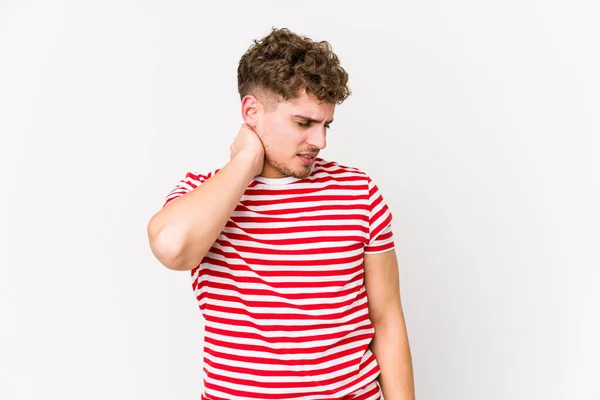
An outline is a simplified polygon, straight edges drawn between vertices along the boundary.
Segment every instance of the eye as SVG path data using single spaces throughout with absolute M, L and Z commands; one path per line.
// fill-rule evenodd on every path
M 306 127 L 305 128 L 310 126 L 311 124 L 311 122 L 302 123 L 298 122 L 297 123 L 298 125 L 302 127 Z M 326 125 L 325 126 L 326 129 L 330 129 L 332 127 L 328 124 Z

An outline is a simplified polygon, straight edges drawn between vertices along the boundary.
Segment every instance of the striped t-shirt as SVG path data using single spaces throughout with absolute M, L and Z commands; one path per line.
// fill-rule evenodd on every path
M 198 266 L 191 270 L 192 286 L 205 321 L 204 350 L 204 400 L 241 399 L 298 399 L 311 400 L 342 399 L 369 400 L 382 398 L 378 382 L 379 368 L 369 345 L 375 333 L 368 314 L 367 296 L 364 285 L 363 253 L 381 253 L 395 248 L 391 225 L 392 216 L 377 187 L 365 172 L 318 158 L 309 177 L 302 179 L 291 177 L 276 179 L 254 177 L 222 232 Z M 206 174 L 188 173 L 165 199 L 164 205 L 200 185 L 220 170 Z

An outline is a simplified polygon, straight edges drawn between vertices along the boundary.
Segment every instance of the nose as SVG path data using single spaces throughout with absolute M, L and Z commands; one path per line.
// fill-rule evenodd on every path
M 310 132 L 307 142 L 309 145 L 317 148 L 321 150 L 326 147 L 326 129 L 324 126 L 320 126 Z

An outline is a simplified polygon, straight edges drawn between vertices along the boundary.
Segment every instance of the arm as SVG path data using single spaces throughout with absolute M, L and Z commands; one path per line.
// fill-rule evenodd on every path
M 259 138 L 250 127 L 244 124 L 231 147 L 230 162 L 211 178 L 191 191 L 169 202 L 151 218 L 147 227 L 147 231 L 152 252 L 163 265 L 170 269 L 183 271 L 195 268 L 202 260 L 222 231 L 252 179 L 262 171 L 264 160 L 264 149 Z
M 415 400 L 415 394 L 412 361 L 404 318 L 401 304 L 398 266 L 395 250 L 374 254 L 365 254 L 364 259 L 365 267 L 365 284 L 368 300 L 369 315 L 375 330 L 375 335 L 370 347 L 380 367 L 380 382 L 385 400 Z

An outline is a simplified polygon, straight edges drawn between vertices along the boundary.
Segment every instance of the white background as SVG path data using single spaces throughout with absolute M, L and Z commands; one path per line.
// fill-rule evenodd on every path
M 108 1 L 0 1 L 0 399 L 198 399 L 201 391 L 203 321 L 193 296 L 188 273 L 168 271 L 153 258 L 147 242 L 146 225 L 175 184 L 188 171 L 206 172 L 223 166 L 241 120 L 236 77 L 237 61 L 249 46 L 276 26 L 331 43 L 350 76 L 351 98 L 338 107 L 323 157 L 366 170 L 379 185 L 393 212 L 403 301 L 413 358 L 418 399 L 502 400 L 511 399 L 599 399 L 600 322 L 599 267 L 600 2 L 594 1 L 473 0 L 389 2 L 309 1 L 261 1 L 225 2 L 112 0 Z

